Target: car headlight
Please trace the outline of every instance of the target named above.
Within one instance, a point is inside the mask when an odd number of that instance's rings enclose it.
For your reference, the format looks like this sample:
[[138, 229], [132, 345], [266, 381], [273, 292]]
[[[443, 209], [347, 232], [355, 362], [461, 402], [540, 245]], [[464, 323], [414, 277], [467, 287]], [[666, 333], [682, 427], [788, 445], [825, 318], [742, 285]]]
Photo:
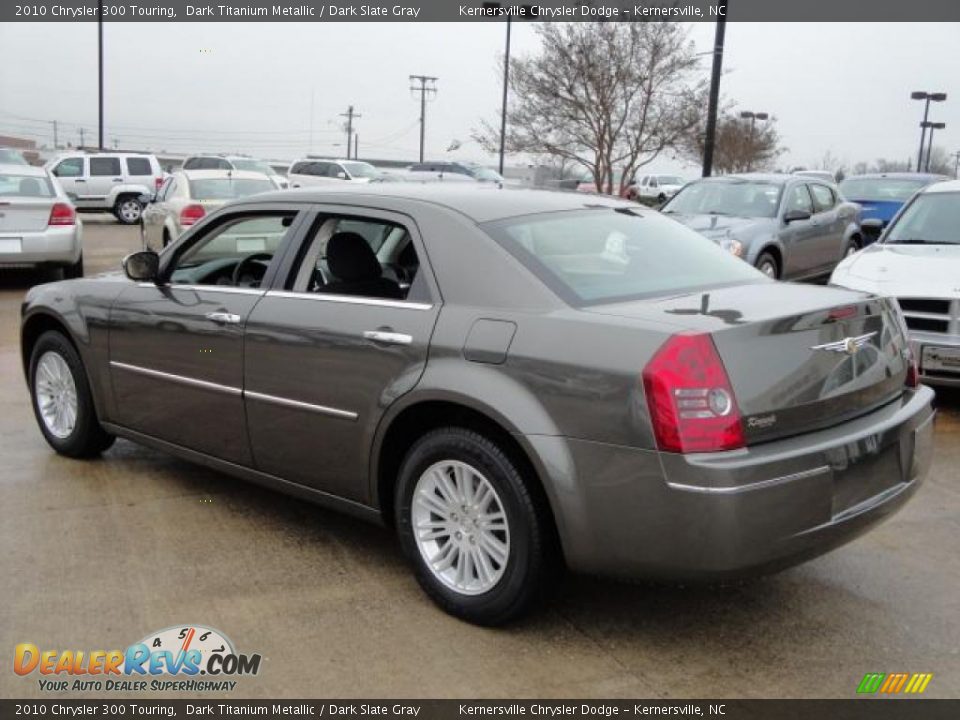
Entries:
[[737, 257], [742, 257], [744, 252], [744, 248], [742, 243], [733, 239], [728, 238], [720, 241], [720, 247]]

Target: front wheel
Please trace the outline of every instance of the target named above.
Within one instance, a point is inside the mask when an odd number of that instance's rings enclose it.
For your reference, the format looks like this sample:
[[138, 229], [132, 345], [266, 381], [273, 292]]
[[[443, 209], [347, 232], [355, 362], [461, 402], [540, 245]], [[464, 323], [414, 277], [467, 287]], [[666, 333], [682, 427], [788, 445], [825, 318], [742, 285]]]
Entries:
[[32, 350], [29, 368], [30, 387], [35, 415], [42, 433], [47, 441], [58, 453], [77, 458], [95, 456], [108, 448], [116, 439], [104, 430], [98, 421], [91, 394], [81, 360], [75, 348], [61, 332], [49, 331], [41, 335]]
[[846, 247], [843, 254], [843, 260], [853, 255], [858, 252], [861, 248], [859, 243], [856, 239], [852, 239]]
[[552, 557], [548, 519], [509, 454], [485, 436], [464, 428], [448, 427], [432, 431], [415, 443], [401, 465], [395, 500], [396, 518], [400, 541], [422, 587], [439, 606], [454, 616], [482, 625], [498, 625], [521, 615], [538, 599], [551, 574]]
[[775, 258], [769, 252], [763, 252], [758, 258], [756, 262], [756, 268], [769, 277], [775, 279], [779, 279], [779, 267]]

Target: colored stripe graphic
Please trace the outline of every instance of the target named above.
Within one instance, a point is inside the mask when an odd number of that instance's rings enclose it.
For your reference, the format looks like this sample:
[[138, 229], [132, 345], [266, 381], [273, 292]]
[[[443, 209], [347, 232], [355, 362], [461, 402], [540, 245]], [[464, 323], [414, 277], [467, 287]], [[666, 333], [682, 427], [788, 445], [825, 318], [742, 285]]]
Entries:
[[897, 694], [901, 692], [911, 694], [920, 694], [924, 692], [932, 679], [934, 673], [866, 673], [855, 691], [859, 694]]

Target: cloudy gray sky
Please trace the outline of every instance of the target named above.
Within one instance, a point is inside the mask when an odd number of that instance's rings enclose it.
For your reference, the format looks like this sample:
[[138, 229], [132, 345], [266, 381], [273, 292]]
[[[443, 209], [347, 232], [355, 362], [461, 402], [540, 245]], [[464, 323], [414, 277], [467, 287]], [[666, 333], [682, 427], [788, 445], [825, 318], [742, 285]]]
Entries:
[[[106, 26], [106, 135], [109, 144], [172, 151], [240, 151], [277, 159], [291, 159], [308, 152], [344, 154], [341, 113], [351, 104], [364, 116], [357, 123], [361, 157], [415, 159], [418, 145], [418, 104], [409, 91], [408, 74], [438, 75], [438, 94], [427, 111], [427, 157], [489, 160], [469, 136], [482, 117], [496, 117], [501, 89], [496, 63], [503, 49], [504, 25], [497, 23], [125, 23]], [[960, 149], [960, 24], [784, 24], [732, 23], [728, 26], [723, 95], [741, 108], [775, 113], [788, 152], [784, 164], [814, 166], [827, 151], [851, 164], [859, 160], [904, 159], [916, 153], [922, 104], [908, 100], [911, 89], [947, 91], [949, 100], [933, 108], [932, 119], [948, 124], [935, 141], [951, 153]], [[57, 120], [61, 141], [78, 142], [83, 126], [89, 143], [96, 128], [96, 23], [0, 24], [0, 132], [52, 141], [52, 120]], [[538, 45], [531, 24], [514, 24], [514, 53], [533, 53]], [[704, 23], [689, 28], [699, 51], [710, 50], [714, 26]], [[666, 155], [649, 167], [659, 171], [682, 169], [682, 164]], [[458, 152], [445, 152], [452, 140], [463, 142]]]

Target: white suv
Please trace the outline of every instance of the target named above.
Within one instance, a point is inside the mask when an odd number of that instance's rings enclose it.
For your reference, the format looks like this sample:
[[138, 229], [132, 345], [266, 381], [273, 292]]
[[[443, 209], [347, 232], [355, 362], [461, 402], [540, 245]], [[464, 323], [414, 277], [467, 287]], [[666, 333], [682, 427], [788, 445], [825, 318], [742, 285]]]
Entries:
[[163, 182], [164, 174], [156, 157], [152, 155], [125, 153], [79, 153], [62, 155], [44, 165], [58, 180], [63, 189], [73, 201], [78, 211], [112, 212], [122, 224], [133, 224], [139, 222], [142, 210], [140, 195], [153, 195]]
[[294, 188], [301, 187], [332, 184], [338, 184], [343, 182], [358, 183], [366, 183], [380, 175], [374, 166], [366, 162], [352, 160], [307, 158], [295, 162], [291, 165], [287, 175], [290, 186]]

